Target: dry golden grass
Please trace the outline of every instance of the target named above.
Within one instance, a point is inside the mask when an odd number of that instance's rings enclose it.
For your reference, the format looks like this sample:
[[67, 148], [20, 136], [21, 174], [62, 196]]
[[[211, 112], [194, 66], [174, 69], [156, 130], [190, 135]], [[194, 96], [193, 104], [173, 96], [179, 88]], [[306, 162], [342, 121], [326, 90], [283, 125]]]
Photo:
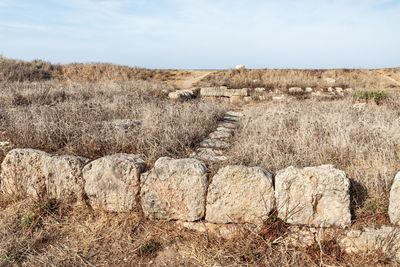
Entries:
[[124, 66], [102, 63], [79, 64], [79, 63], [64, 65], [56, 65], [39, 60], [29, 62], [18, 60], [14, 60], [0, 57], [0, 81], [15, 82], [30, 82], [52, 80], [66, 82], [117, 82], [141, 80], [160, 82], [164, 82], [179, 79], [183, 76], [190, 74], [186, 71], [166, 70], [153, 70], [142, 68]]
[[[162, 90], [170, 90], [167, 86], [149, 82], [140, 81], [136, 82], [95, 84], [91, 83], [75, 83], [71, 84], [51, 82], [43, 83], [1, 83], [2, 90], [0, 112], [0, 139], [11, 141], [18, 147], [27, 147], [41, 149], [49, 152], [76, 155], [94, 158], [119, 152], [143, 154], [146, 160], [153, 161], [162, 156], [183, 157], [213, 129], [223, 114], [224, 107], [216, 104], [203, 102], [197, 100], [186, 102], [171, 102], [163, 96]], [[142, 121], [141, 125], [133, 126], [126, 130], [102, 124], [103, 121], [111, 121], [115, 119], [132, 119]]]
[[[268, 69], [252, 70], [225, 70], [214, 72], [206, 77], [197, 84], [200, 86], [227, 86], [231, 88], [250, 88], [263, 87], [270, 90], [278, 89], [285, 92], [289, 87], [297, 86], [302, 87], [324, 88], [332, 86], [336, 86], [345, 88], [350, 87], [358, 89], [375, 90], [381, 90], [387, 88], [399, 87], [398, 85], [384, 77], [381, 70], [344, 69], [324, 70], [307, 70], [285, 69]], [[398, 73], [400, 69], [389, 69], [382, 72], [394, 73]], [[335, 79], [333, 83], [326, 79]]]
[[[217, 103], [206, 103], [201, 101], [173, 102], [166, 100], [164, 91], [173, 90], [171, 80], [180, 81], [187, 72], [150, 70], [105, 64], [90, 64], [52, 65], [43, 61], [25, 62], [0, 58], [0, 104], [0, 141], [8, 140], [20, 147], [38, 148], [50, 152], [83, 156], [94, 158], [118, 152], [141, 154], [150, 163], [161, 156], [184, 157], [214, 128], [227, 107]], [[287, 226], [278, 221], [267, 222], [259, 233], [242, 229], [243, 234], [232, 240], [226, 240], [212, 234], [195, 232], [184, 229], [172, 222], [146, 220], [139, 209], [129, 213], [109, 213], [102, 211], [94, 211], [84, 203], [69, 205], [49, 199], [38, 200], [13, 198], [0, 194], [0, 265], [29, 266], [219, 266], [387, 266], [396, 264], [381, 253], [346, 255], [332, 239], [304, 248], [293, 247], [282, 238], [277, 244], [271, 241], [287, 234]], [[274, 172], [292, 165], [302, 167], [330, 163], [347, 172], [352, 181], [353, 228], [375, 225], [388, 224], [387, 209], [390, 184], [399, 168], [400, 122], [400, 101], [397, 96], [379, 101], [379, 106], [372, 101], [362, 110], [351, 108], [358, 98], [327, 102], [290, 100], [282, 103], [270, 102], [249, 108], [246, 112], [250, 116], [236, 135], [230, 163], [261, 166]], [[202, 79], [201, 85], [227, 85], [233, 88], [248, 87], [263, 87], [285, 91], [290, 86], [322, 88], [329, 86], [351, 87], [362, 90], [386, 90], [392, 97], [400, 77], [400, 69], [378, 70], [232, 70], [215, 72]], [[139, 119], [143, 124], [125, 130], [103, 125], [99, 122], [116, 119]], [[333, 85], [324, 79], [331, 78], [336, 80]], [[215, 171], [216, 166], [210, 166], [210, 175]]]
[[259, 233], [243, 229], [241, 235], [234, 239], [228, 240], [216, 236], [212, 234], [193, 232], [177, 226], [175, 222], [151, 221], [144, 219], [140, 211], [129, 213], [108, 213], [100, 211], [93, 211], [84, 204], [70, 206], [43, 199], [38, 201], [23, 199], [11, 200], [1, 196], [0, 203], [2, 210], [0, 214], [0, 265], [31, 266], [45, 265], [50, 266], [383, 266], [393, 264], [385, 255], [378, 252], [370, 255], [359, 254], [355, 255], [346, 255], [338, 247], [335, 240], [326, 240], [322, 243], [303, 248], [295, 248], [285, 241], [271, 243], [276, 235], [284, 235], [285, 229], [275, 223], [265, 225]]

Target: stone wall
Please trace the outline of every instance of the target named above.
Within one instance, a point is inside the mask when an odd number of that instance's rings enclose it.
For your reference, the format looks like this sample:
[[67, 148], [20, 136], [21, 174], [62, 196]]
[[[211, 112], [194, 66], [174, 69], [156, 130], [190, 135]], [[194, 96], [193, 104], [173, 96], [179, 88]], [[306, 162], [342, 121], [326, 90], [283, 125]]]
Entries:
[[[190, 228], [204, 230], [215, 229], [225, 234], [237, 231], [235, 224], [248, 225], [259, 229], [275, 210], [281, 220], [292, 225], [290, 238], [300, 240], [313, 242], [318, 238], [314, 228], [326, 229], [331, 226], [335, 229], [351, 227], [350, 197], [350, 182], [346, 174], [332, 165], [324, 165], [299, 169], [292, 166], [278, 172], [275, 177], [267, 170], [257, 167], [235, 166], [224, 166], [212, 177], [208, 177], [206, 165], [197, 159], [174, 159], [166, 157], [158, 159], [153, 168], [146, 170], [146, 162], [136, 155], [118, 154], [104, 157], [91, 162], [87, 159], [79, 157], [51, 155], [42, 151], [30, 149], [15, 149], [8, 152], [1, 165], [0, 185], [2, 194], [16, 194], [36, 198], [44, 196], [67, 202], [73, 202], [87, 199], [92, 208], [115, 212], [129, 212], [139, 208], [148, 219], [175, 221]], [[399, 241], [397, 226], [400, 220], [400, 174], [398, 174], [393, 184], [390, 196], [389, 216], [394, 226], [384, 226], [380, 229], [348, 230], [337, 239], [343, 250], [349, 253], [367, 252], [378, 249], [385, 242]], [[386, 251], [400, 262], [400, 246], [387, 246]]]

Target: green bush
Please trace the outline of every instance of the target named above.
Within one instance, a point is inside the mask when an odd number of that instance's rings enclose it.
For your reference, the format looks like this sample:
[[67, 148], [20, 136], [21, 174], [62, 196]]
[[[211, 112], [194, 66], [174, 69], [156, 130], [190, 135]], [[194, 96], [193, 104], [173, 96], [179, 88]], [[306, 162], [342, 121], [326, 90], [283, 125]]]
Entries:
[[373, 99], [377, 105], [383, 104], [382, 103], [382, 101], [388, 98], [389, 98], [389, 94], [387, 92], [381, 91], [359, 91], [355, 93], [354, 96], [360, 99], [367, 100]]

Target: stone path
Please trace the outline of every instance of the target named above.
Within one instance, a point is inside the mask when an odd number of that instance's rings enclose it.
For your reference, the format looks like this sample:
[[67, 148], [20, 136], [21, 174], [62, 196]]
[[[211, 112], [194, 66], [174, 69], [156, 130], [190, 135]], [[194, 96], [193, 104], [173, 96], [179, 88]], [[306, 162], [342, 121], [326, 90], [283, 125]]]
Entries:
[[197, 159], [204, 161], [218, 162], [222, 162], [228, 160], [227, 156], [225, 155], [225, 151], [231, 147], [231, 143], [235, 130], [239, 127], [241, 118], [243, 118], [244, 114], [240, 112], [234, 111], [228, 111], [225, 115], [223, 120], [219, 123], [217, 129], [213, 132], [209, 134], [209, 136], [200, 143], [200, 147], [194, 152], [190, 156]]

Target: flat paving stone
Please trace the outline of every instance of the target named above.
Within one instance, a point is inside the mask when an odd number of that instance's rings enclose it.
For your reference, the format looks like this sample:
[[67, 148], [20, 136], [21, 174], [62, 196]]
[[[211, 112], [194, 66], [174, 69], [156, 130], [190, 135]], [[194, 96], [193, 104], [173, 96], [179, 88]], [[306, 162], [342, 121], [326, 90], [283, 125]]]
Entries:
[[191, 155], [189, 156], [196, 158], [200, 160], [211, 161], [226, 161], [228, 158], [225, 156], [223, 156], [223, 151], [209, 148], [200, 148], [195, 152], [191, 153]]
[[209, 134], [209, 138], [212, 139], [228, 139], [232, 137], [232, 133], [228, 131], [217, 131], [219, 130], [215, 131]]
[[209, 148], [226, 149], [230, 148], [231, 146], [231, 144], [227, 142], [221, 140], [215, 139], [204, 139], [200, 144], [201, 147]]
[[226, 112], [227, 117], [228, 116], [239, 117], [243, 117], [246, 116], [242, 113], [240, 112], [231, 111], [230, 111]]
[[223, 127], [232, 129], [236, 129], [238, 126], [238, 124], [230, 122], [220, 122], [218, 125], [218, 127]]
[[240, 118], [238, 117], [229, 116], [225, 116], [223, 120], [223, 121], [230, 122], [239, 122], [240, 120]]

